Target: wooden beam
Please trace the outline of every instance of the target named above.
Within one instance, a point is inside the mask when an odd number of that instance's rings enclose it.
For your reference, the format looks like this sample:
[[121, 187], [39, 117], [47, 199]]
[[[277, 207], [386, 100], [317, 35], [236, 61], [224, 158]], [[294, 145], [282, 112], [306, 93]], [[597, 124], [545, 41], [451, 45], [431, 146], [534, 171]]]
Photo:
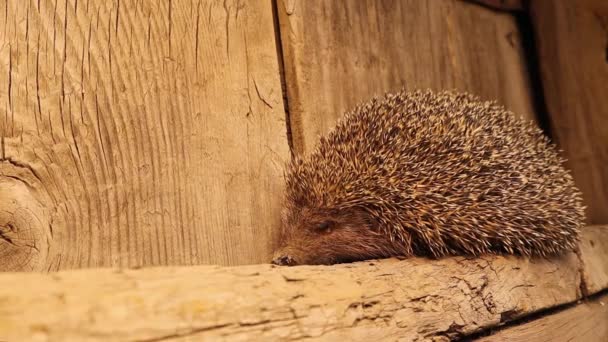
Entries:
[[524, 59], [521, 39], [515, 18], [508, 13], [497, 12], [472, 3], [454, 0], [438, 1], [379, 1], [373, 0], [351, 1], [303, 1], [279, 0], [278, 5], [291, 127], [294, 149], [299, 153], [309, 152], [317, 142], [319, 134], [326, 133], [343, 113], [362, 101], [385, 92], [406, 89], [430, 88], [435, 90], [454, 89], [474, 93], [487, 100], [496, 100], [514, 112], [528, 119], [535, 119], [531, 97], [530, 84]]
[[608, 98], [607, 94], [608, 74], [608, 1], [602, 0], [559, 1], [555, 0], [535, 0], [530, 3], [531, 16], [535, 32], [544, 93], [553, 135], [568, 160], [566, 164], [572, 171], [575, 181], [582, 191], [587, 207], [588, 222], [592, 224], [608, 224], [608, 138]]
[[478, 339], [477, 341], [482, 342], [498, 341], [505, 342], [526, 342], [530, 341], [541, 342], [566, 341], [578, 341], [582, 342], [597, 341], [608, 341], [608, 295], [605, 295], [589, 301], [585, 301], [571, 308], [556, 313], [552, 313], [545, 316], [526, 323], [505, 329], [489, 336]]
[[346, 338], [352, 340], [453, 338], [469, 334], [536, 311], [580, 299], [578, 261], [574, 253], [553, 260], [493, 256], [471, 259], [457, 257], [433, 260], [415, 258], [401, 261], [392, 259], [331, 266], [305, 266], [289, 268], [264, 265], [233, 267], [216, 267], [212, 266], [151, 268], [134, 270], [95, 269], [67, 271], [50, 274], [18, 273], [0, 274], [0, 339], [12, 341], [38, 339], [92, 341], [99, 340], [136, 340], [155, 341], [167, 338], [190, 337], [198, 340], [222, 338], [256, 340], [292, 339], [310, 337], [322, 337], [327, 340]]
[[268, 262], [278, 226], [283, 164], [289, 157], [271, 1], [110, 1], [33, 1], [11, 0], [0, 3], [0, 271], [42, 271], [86, 267], [215, 264], [229, 265]]
[[605, 289], [608, 289], [608, 226], [591, 226], [585, 227], [581, 238], [580, 257], [583, 264], [583, 284], [585, 289], [586, 295], [591, 295]]

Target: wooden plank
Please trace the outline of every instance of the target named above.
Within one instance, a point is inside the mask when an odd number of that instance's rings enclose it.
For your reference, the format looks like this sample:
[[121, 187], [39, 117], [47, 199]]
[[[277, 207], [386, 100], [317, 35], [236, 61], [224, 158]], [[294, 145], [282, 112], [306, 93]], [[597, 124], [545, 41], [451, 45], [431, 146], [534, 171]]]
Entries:
[[150, 268], [123, 271], [107, 269], [64, 271], [51, 274], [17, 273], [0, 275], [0, 338], [11, 341], [37, 339], [91, 341], [98, 340], [158, 340], [183, 337], [198, 340], [266, 340], [312, 338], [331, 341], [342, 339], [360, 341], [391, 339], [414, 340], [462, 336], [538, 310], [573, 301], [580, 297], [578, 263], [573, 253], [559, 259], [541, 260], [499, 256], [471, 259], [459, 257], [432, 260], [416, 258], [400, 261], [394, 259], [328, 266], [274, 267], [270, 265], [256, 265], [225, 268], [215, 266]]
[[476, 340], [482, 342], [498, 341], [513, 342], [524, 342], [533, 341], [538, 342], [569, 341], [575, 342], [608, 341], [608, 295], [604, 295], [596, 299], [590, 301], [586, 301], [569, 309], [534, 320], [521, 325], [516, 326], [500, 331], [495, 334]]
[[0, 2], [0, 203], [10, 203], [10, 210], [0, 209], [0, 270], [44, 270], [104, 266], [173, 265], [209, 263], [232, 264], [257, 263], [269, 260], [278, 221], [278, 208], [282, 186], [282, 165], [289, 155], [274, 32], [271, 2], [208, 1], [73, 1], [32, 1], [8, 0]]
[[608, 25], [608, 3], [604, 0], [565, 1], [543, 0], [531, 1], [531, 15], [534, 25], [545, 98], [554, 137], [568, 160], [567, 165], [572, 171], [576, 182], [582, 191], [587, 207], [588, 222], [594, 224], [608, 224], [608, 170], [605, 166], [608, 162], [608, 99], [606, 87], [608, 83], [608, 53], [607, 49]]
[[581, 237], [580, 248], [580, 256], [583, 267], [583, 281], [587, 296], [608, 288], [608, 226], [588, 226], [583, 229], [583, 233]]
[[465, 1], [470, 1], [475, 2], [479, 4], [487, 6], [491, 8], [499, 10], [514, 11], [518, 11], [525, 10], [525, 6], [522, 0], [462, 0]]
[[454, 89], [474, 93], [488, 100], [497, 100], [518, 114], [530, 119], [534, 118], [529, 82], [524, 61], [520, 36], [514, 17], [507, 13], [501, 13], [471, 3], [453, 0], [441, 1], [375, 1], [303, 1], [279, 0], [278, 5], [292, 135], [295, 150], [300, 153], [308, 152], [315, 146], [318, 135], [327, 132], [344, 112], [372, 96], [403, 87], [407, 89], [429, 88], [437, 90]]

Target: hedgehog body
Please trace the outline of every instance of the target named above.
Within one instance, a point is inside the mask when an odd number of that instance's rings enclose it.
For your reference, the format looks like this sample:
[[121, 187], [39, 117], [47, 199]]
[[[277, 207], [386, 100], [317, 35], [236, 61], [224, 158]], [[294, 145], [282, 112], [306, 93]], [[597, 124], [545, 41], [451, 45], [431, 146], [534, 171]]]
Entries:
[[581, 196], [556, 149], [534, 124], [523, 120], [493, 102], [483, 102], [471, 95], [448, 92], [417, 91], [389, 94], [363, 104], [345, 115], [331, 132], [321, 138], [315, 150], [304, 158], [295, 156], [286, 170], [286, 192], [282, 221], [281, 247], [275, 254], [275, 264], [329, 264], [383, 257], [421, 255], [437, 257], [457, 254], [474, 255], [497, 253], [547, 256], [575, 248], [584, 215]]

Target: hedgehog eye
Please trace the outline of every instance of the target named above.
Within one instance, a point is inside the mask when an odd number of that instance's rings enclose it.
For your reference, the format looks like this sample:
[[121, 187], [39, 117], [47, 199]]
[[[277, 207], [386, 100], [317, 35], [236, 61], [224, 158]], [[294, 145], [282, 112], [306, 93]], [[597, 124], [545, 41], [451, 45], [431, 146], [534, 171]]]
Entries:
[[317, 226], [317, 230], [320, 232], [325, 233], [329, 233], [332, 231], [333, 227], [333, 223], [329, 221], [324, 221]]

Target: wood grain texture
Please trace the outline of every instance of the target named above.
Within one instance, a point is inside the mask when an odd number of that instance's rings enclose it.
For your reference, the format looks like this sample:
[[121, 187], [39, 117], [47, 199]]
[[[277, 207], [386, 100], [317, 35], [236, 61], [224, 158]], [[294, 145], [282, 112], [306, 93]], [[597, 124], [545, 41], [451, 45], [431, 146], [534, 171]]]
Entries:
[[500, 256], [472, 259], [456, 257], [437, 260], [419, 259], [374, 261], [330, 266], [273, 267], [269, 265], [226, 267], [205, 266], [152, 268], [122, 271], [105, 269], [64, 271], [48, 275], [33, 273], [0, 274], [0, 339], [12, 341], [37, 339], [90, 341], [99, 340], [123, 340], [153, 341], [167, 339], [188, 338], [192, 340], [266, 340], [312, 338], [329, 341], [344, 339], [349, 341], [392, 340], [399, 338], [407, 341], [458, 337], [546, 308], [573, 301], [580, 297], [577, 256], [570, 254], [560, 259], [540, 260]]
[[506, 342], [527, 342], [531, 341], [540, 342], [551, 342], [558, 341], [581, 342], [608, 341], [608, 295], [605, 295], [590, 301], [586, 301], [573, 307], [560, 312], [545, 316], [527, 323], [508, 328], [490, 336], [482, 338], [476, 341], [483, 342], [497, 341]]
[[580, 244], [580, 257], [583, 264], [583, 278], [586, 294], [590, 295], [608, 288], [608, 226], [588, 226], [584, 228]]
[[56, 0], [29, 1], [11, 0], [0, 2], [0, 196], [0, 270], [44, 270], [104, 266], [171, 265], [210, 263], [231, 264], [267, 262], [278, 222], [277, 206], [282, 190], [282, 164], [289, 156], [270, 1], [154, 1]]
[[534, 118], [530, 95], [530, 86], [523, 58], [522, 46], [515, 20], [511, 15], [494, 11], [475, 4], [456, 0], [436, 1], [401, 0], [397, 1], [309, 1], [279, 0], [278, 5], [290, 118], [294, 149], [299, 153], [309, 152], [316, 143], [318, 135], [326, 133], [343, 113], [357, 104], [374, 96], [403, 88], [410, 89], [430, 88], [436, 90], [452, 89], [474, 93], [486, 100], [496, 100], [518, 114], [529, 119]]
[[608, 64], [608, 3], [604, 0], [561, 1], [553, 0], [536, 0], [531, 2], [531, 14], [535, 32], [545, 98], [554, 137], [568, 160], [567, 165], [572, 171], [576, 182], [581, 190], [587, 207], [588, 222], [594, 224], [608, 224], [608, 164]]
[[524, 3], [525, 0], [462, 0], [465, 1], [469, 1], [484, 5], [494, 9], [500, 10], [513, 11], [518, 11], [525, 10], [526, 7]]

